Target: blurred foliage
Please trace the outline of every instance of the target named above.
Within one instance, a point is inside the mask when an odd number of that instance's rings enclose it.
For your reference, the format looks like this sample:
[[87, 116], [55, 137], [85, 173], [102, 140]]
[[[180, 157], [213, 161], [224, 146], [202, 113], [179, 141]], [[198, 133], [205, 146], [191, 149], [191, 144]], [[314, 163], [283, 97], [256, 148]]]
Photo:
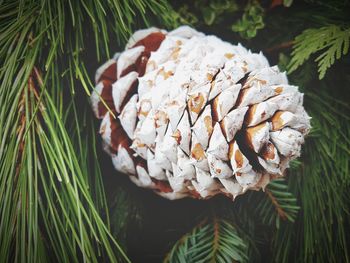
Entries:
[[209, 26], [215, 24], [222, 22], [222, 18], [224, 13], [233, 13], [237, 11], [238, 11], [238, 5], [234, 2], [227, 0], [223, 1], [217, 0], [210, 0], [205, 3], [201, 1], [196, 1], [194, 5], [197, 10], [200, 10], [205, 24]]
[[232, 25], [232, 30], [239, 33], [241, 37], [248, 39], [252, 38], [256, 36], [258, 30], [264, 28], [265, 25], [263, 21], [264, 11], [264, 10], [257, 1], [252, 3], [247, 5], [243, 14], [242, 18]]
[[238, 32], [240, 36], [246, 39], [250, 39], [256, 36], [257, 32], [264, 27], [264, 23], [263, 19], [266, 10], [261, 5], [258, 1], [244, 1], [222, 0], [197, 0], [189, 3], [185, 2], [179, 5], [177, 12], [178, 14], [177, 19], [179, 22], [189, 24], [193, 26], [200, 26], [204, 25], [209, 27], [210, 26], [219, 24], [231, 29], [234, 32]]

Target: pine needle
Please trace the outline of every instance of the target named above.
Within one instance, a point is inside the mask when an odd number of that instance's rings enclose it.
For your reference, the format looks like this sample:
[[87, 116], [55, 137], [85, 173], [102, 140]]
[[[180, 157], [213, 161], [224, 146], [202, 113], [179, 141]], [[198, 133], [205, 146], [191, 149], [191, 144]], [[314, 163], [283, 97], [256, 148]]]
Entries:
[[[82, 107], [75, 104], [82, 101], [82, 88], [88, 95], [93, 88], [87, 68], [86, 53], [89, 60], [109, 57], [109, 37], [114, 32], [118, 41], [125, 41], [135, 24], [134, 17], [141, 12], [144, 19], [149, 18], [144, 13], [170, 9], [165, 2], [145, 4], [145, 0], [131, 1], [76, 1], [16, 0], [14, 1], [1, 1], [0, 10], [0, 135], [0, 253], [2, 261], [29, 262], [48, 262], [55, 261], [72, 262], [129, 261], [125, 253], [121, 248], [109, 228], [109, 214], [95, 146], [95, 129], [93, 121], [85, 114], [89, 114], [87, 96]], [[96, 50], [86, 51], [84, 45], [90, 39], [90, 35], [95, 36]], [[158, 19], [166, 18], [169, 24], [168, 15], [163, 12]], [[114, 14], [118, 14], [117, 20], [112, 19]], [[107, 218], [102, 218], [100, 214], [105, 214]]]
[[260, 200], [255, 199], [257, 216], [262, 220], [264, 224], [269, 225], [274, 225], [277, 229], [280, 227], [281, 221], [286, 220], [294, 222], [298, 212], [300, 208], [297, 204], [297, 199], [292, 193], [288, 192], [288, 187], [286, 184], [284, 179], [277, 179], [269, 183], [265, 192], [265, 198], [260, 198]]
[[245, 262], [248, 260], [246, 243], [240, 238], [234, 226], [227, 221], [214, 218], [213, 221], [203, 221], [198, 225], [189, 233], [185, 235], [176, 243], [168, 254], [164, 262], [222, 262], [220, 263], [229, 262]]

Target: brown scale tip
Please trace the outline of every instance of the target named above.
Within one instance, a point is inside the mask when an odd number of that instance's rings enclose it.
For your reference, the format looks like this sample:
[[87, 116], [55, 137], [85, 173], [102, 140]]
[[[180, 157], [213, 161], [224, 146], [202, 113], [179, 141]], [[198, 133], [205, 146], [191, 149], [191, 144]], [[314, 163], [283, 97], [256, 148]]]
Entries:
[[200, 112], [205, 101], [203, 95], [199, 93], [200, 94], [195, 95], [191, 95], [188, 101], [188, 106], [190, 111], [195, 112], [197, 115]]
[[262, 149], [260, 154], [261, 154], [262, 157], [267, 160], [268, 159], [273, 160], [275, 158], [275, 154], [274, 149], [275, 149], [274, 145], [270, 142], [266, 144], [265, 144]]
[[196, 143], [192, 149], [191, 154], [192, 157], [197, 160], [200, 160], [205, 158], [205, 153], [200, 143]]

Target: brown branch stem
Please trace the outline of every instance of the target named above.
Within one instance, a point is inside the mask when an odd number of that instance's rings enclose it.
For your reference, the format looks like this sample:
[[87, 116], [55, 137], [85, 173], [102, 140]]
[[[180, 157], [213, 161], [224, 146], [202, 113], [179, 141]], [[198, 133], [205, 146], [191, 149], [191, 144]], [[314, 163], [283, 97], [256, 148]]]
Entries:
[[279, 216], [284, 220], [288, 219], [287, 218], [287, 215], [285, 211], [281, 208], [278, 202], [271, 192], [267, 189], [265, 191], [268, 196], [271, 200], [271, 201], [275, 207], [276, 210]]
[[292, 47], [294, 43], [294, 41], [286, 41], [288, 42], [284, 42], [275, 46], [269, 48], [264, 51], [267, 53], [272, 53], [283, 49], [287, 49]]

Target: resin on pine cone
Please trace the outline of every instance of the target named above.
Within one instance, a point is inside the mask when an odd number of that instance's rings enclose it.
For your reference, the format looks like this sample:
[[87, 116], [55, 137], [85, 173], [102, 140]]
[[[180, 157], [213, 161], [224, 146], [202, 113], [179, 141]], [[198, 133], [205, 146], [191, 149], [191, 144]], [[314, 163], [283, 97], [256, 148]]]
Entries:
[[91, 97], [92, 106], [97, 118], [102, 119], [100, 131], [106, 151], [111, 155], [114, 166], [119, 171], [130, 175], [130, 179], [138, 186], [152, 189], [157, 193], [169, 199], [176, 199], [188, 196], [196, 198], [208, 198], [220, 193], [234, 198], [249, 189], [258, 190], [265, 187], [270, 180], [283, 175], [290, 161], [300, 155], [301, 145], [310, 128], [310, 119], [303, 107], [303, 96], [296, 86], [289, 85], [286, 74], [280, 72], [277, 66], [270, 67], [267, 60], [262, 53], [252, 53], [239, 44], [235, 45], [225, 42], [214, 36], [205, 36], [186, 25], [170, 32], [153, 28], [137, 31], [130, 39], [124, 51], [117, 54], [98, 69], [96, 73], [96, 88]]

